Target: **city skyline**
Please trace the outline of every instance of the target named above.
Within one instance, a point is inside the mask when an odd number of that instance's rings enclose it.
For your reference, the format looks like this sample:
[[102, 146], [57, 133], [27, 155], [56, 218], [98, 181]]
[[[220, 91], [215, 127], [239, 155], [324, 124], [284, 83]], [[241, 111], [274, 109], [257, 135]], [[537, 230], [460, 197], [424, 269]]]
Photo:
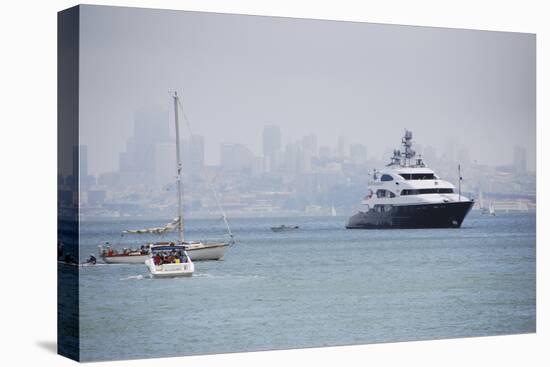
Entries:
[[[335, 137], [332, 145], [319, 145], [316, 133], [302, 136], [295, 136], [292, 140], [286, 141], [282, 139], [283, 133], [279, 125], [265, 125], [260, 136], [260, 155], [245, 144], [232, 142], [221, 142], [217, 161], [206, 162], [205, 158], [208, 139], [201, 135], [189, 136], [183, 133], [182, 142], [182, 157], [185, 169], [198, 173], [205, 166], [224, 168], [230, 162], [234, 167], [260, 165], [259, 171], [269, 173], [285, 165], [285, 155], [293, 154], [289, 151], [299, 149], [306, 155], [308, 160], [316, 157], [325, 158], [349, 158], [353, 164], [364, 164], [367, 160], [378, 162], [381, 166], [386, 164], [392, 154], [392, 150], [400, 147], [399, 136], [394, 137], [393, 146], [384, 147], [383, 152], [372, 153], [366, 144], [349, 143], [350, 139], [342, 135]], [[139, 163], [141, 172], [156, 172], [155, 166], [161, 167], [162, 179], [172, 178], [175, 161], [175, 147], [174, 136], [168, 132], [168, 123], [165, 129], [155, 130], [156, 122], [138, 118], [133, 129], [133, 135], [127, 139], [125, 151], [119, 153], [118, 168], [113, 171], [96, 173], [96, 177], [104, 173], [132, 171], [130, 161]], [[432, 145], [416, 143], [417, 152], [425, 157], [428, 165], [433, 160], [445, 159], [452, 163], [461, 163], [467, 165], [473, 163], [491, 165], [472, 156], [464, 144], [460, 143], [456, 137], [445, 137], [445, 148], [442, 152]], [[504, 155], [501, 164], [490, 166], [515, 166], [522, 165], [524, 172], [532, 166], [527, 157], [527, 148], [517, 144]], [[235, 162], [234, 156], [225, 158], [225, 154], [232, 154], [236, 149], [241, 151], [237, 154], [243, 162]], [[86, 145], [86, 174], [89, 165]], [[161, 131], [159, 135], [151, 134], [151, 131]], [[302, 163], [309, 166], [312, 162]]]
[[[279, 125], [282, 131], [281, 145], [292, 143], [293, 138], [316, 134], [318, 146], [334, 146], [337, 136], [344, 136], [349, 144], [365, 144], [370, 155], [381, 157], [405, 128], [413, 130], [419, 144], [444, 151], [449, 135], [465, 145], [472, 159], [492, 165], [503, 165], [513, 160], [512, 146], [524, 145], [529, 169], [534, 170], [535, 154], [535, 37], [529, 34], [357, 23], [271, 18], [206, 13], [182, 12], [174, 17], [165, 12], [140, 9], [115, 9], [108, 11], [102, 7], [82, 6], [85, 21], [81, 24], [80, 141], [89, 148], [89, 171], [94, 174], [117, 170], [119, 156], [132, 133], [136, 112], [143, 109], [164, 111], [169, 133], [173, 134], [169, 91], [178, 90], [195, 134], [205, 137], [205, 162], [210, 165], [218, 162], [221, 143], [244, 143], [257, 157], [262, 155], [261, 137], [264, 126]], [[140, 42], [133, 41], [138, 34]]]

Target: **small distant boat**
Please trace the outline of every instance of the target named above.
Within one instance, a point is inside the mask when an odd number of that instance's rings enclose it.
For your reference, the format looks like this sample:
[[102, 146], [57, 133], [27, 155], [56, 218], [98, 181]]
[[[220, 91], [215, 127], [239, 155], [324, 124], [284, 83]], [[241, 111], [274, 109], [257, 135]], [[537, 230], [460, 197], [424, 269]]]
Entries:
[[489, 215], [494, 216], [496, 215], [494, 206], [492, 202], [491, 201], [488, 212]]
[[299, 226], [294, 226], [280, 225], [282, 226], [272, 227], [271, 226], [271, 230], [274, 232], [284, 232], [298, 230], [299, 228]]
[[495, 216], [496, 214], [494, 206], [492, 202], [491, 202], [488, 208], [481, 208], [481, 214], [486, 215]]
[[331, 210], [331, 216], [334, 217], [337, 215], [336, 210], [334, 206], [335, 205], [332, 205]]
[[194, 265], [186, 251], [184, 245], [175, 245], [155, 245], [151, 246], [151, 251], [149, 257], [145, 262], [146, 265], [153, 277], [191, 277], [194, 271]]

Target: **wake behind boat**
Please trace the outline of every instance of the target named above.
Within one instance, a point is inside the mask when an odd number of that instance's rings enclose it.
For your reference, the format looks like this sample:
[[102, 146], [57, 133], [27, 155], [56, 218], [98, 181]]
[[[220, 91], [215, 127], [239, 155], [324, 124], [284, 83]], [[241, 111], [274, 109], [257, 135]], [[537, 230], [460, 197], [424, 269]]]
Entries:
[[428, 168], [420, 157], [415, 158], [415, 152], [412, 148], [412, 132], [406, 131], [402, 141], [404, 151], [396, 149], [389, 165], [383, 170], [374, 172], [373, 178], [369, 183], [368, 193], [362, 202], [366, 210], [361, 211], [350, 218], [345, 228], [352, 229], [405, 228], [459, 228], [473, 205], [474, 201], [460, 194], [460, 165], [459, 169], [459, 189], [457, 194], [454, 185], [439, 178], [434, 171]]

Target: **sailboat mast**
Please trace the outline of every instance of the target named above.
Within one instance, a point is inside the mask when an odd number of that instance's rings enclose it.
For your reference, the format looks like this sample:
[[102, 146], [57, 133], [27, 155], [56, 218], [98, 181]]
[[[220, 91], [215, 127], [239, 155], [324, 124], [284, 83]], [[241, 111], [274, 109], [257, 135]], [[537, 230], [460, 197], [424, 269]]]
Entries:
[[183, 215], [182, 192], [181, 176], [182, 170], [182, 165], [180, 151], [180, 142], [179, 125], [178, 102], [178, 97], [177, 92], [174, 92], [174, 97], [173, 95], [174, 103], [175, 129], [176, 137], [176, 147], [177, 169], [176, 182], [177, 186], [178, 204], [178, 226], [179, 242], [182, 243], [184, 242], [184, 230]]

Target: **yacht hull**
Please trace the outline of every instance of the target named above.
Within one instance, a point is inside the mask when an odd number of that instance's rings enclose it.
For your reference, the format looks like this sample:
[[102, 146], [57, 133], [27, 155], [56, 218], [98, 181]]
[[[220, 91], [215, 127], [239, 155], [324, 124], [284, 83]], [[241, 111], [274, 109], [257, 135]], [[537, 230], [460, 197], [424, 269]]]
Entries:
[[351, 217], [348, 222], [345, 228], [352, 229], [394, 229], [417, 228], [459, 228], [465, 217], [471, 209], [474, 203], [473, 201], [463, 201], [448, 203], [426, 204], [393, 206], [391, 210], [383, 212], [360, 212]]

